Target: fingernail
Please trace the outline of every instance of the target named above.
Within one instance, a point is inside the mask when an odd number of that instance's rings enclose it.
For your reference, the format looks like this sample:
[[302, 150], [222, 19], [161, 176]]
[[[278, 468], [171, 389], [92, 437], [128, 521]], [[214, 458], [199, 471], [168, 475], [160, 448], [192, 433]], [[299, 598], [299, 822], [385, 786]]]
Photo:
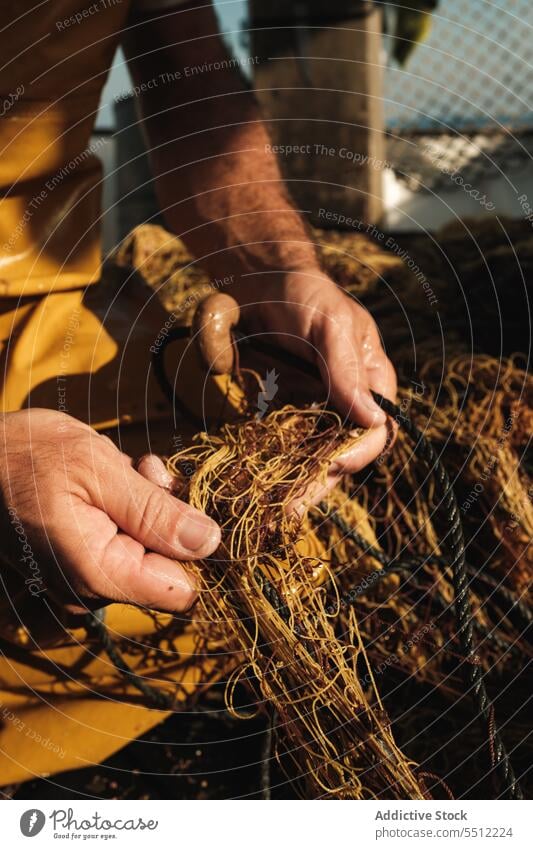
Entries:
[[190, 551], [196, 553], [203, 549], [207, 554], [215, 549], [220, 539], [220, 530], [217, 524], [207, 516], [196, 510], [190, 509], [185, 514], [180, 525], [178, 533], [179, 543]]
[[362, 405], [373, 415], [373, 425], [385, 423], [386, 419], [386, 414], [373, 399], [369, 394], [361, 393], [360, 397]]
[[181, 583], [184, 595], [182, 602], [183, 606], [183, 611], [186, 612], [190, 610], [194, 605], [198, 597], [198, 590], [196, 583], [192, 577], [185, 572], [180, 583]]

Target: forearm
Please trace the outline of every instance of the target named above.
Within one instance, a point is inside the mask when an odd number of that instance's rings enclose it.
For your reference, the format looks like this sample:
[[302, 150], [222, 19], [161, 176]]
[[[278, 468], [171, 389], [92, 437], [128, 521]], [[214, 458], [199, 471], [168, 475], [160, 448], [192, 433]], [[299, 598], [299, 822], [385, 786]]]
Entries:
[[[214, 12], [205, 9], [160, 18], [138, 27], [126, 46], [136, 85], [140, 87], [150, 79], [158, 83], [141, 95], [141, 108], [148, 137], [160, 204], [170, 228], [179, 234], [214, 276], [233, 274], [238, 282], [249, 273], [298, 270], [317, 266], [316, 254], [303, 220], [289, 199], [274, 155], [270, 150], [270, 141], [253, 96], [244, 86], [217, 32]], [[185, 69], [204, 65], [205, 69], [193, 74]]]

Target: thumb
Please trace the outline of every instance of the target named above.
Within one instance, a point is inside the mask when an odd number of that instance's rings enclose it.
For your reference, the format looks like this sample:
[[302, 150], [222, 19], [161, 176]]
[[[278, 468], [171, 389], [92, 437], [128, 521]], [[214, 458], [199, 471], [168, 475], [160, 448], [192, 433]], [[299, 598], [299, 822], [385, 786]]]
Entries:
[[220, 543], [220, 530], [217, 524], [205, 514], [186, 504], [143, 477], [128, 464], [120, 462], [107, 464], [100, 474], [92, 476], [89, 493], [92, 504], [105, 512], [122, 531], [148, 549], [166, 557], [182, 559], [201, 559], [212, 553]]

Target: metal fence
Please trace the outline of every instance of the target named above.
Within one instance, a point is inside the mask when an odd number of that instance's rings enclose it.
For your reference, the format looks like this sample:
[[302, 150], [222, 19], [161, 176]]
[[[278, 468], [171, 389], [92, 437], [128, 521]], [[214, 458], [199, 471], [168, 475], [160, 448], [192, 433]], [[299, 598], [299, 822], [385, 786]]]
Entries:
[[[533, 149], [533, 0], [441, 0], [433, 16], [432, 30], [428, 39], [417, 46], [403, 68], [390, 59], [385, 72], [384, 92], [386, 125], [388, 132], [388, 158], [395, 170], [415, 191], [421, 184], [433, 190], [449, 179], [448, 173], [458, 171], [469, 181], [514, 170], [532, 157]], [[385, 36], [387, 47], [391, 48], [391, 38]]]

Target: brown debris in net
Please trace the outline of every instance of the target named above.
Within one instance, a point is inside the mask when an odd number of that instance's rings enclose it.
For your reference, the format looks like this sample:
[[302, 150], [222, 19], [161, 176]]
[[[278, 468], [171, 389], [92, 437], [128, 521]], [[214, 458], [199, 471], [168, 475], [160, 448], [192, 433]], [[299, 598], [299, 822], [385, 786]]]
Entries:
[[[254, 682], [256, 698], [276, 714], [281, 748], [295, 764], [293, 778], [308, 798], [424, 798], [411, 763], [396, 747], [377, 692], [364, 693], [355, 666], [369, 668], [354, 612], [349, 615], [347, 639], [341, 642], [336, 636], [334, 623], [340, 599], [331, 604], [323, 587], [325, 578], [335, 583], [326, 558], [312, 557], [313, 533], [307, 522], [286, 515], [285, 508], [293, 499], [304, 494], [309, 481], [325, 473], [327, 464], [354, 440], [343, 432], [338, 415], [322, 409], [300, 410], [286, 407], [260, 420], [224, 427], [218, 436], [199, 435], [197, 444], [174, 455], [169, 461], [169, 470], [182, 479], [189, 502], [215, 518], [222, 526], [223, 542], [216, 556], [199, 568], [193, 563], [188, 566], [199, 575], [200, 595], [194, 618], [198, 634], [198, 648], [201, 654], [219, 646], [224, 653], [242, 658], [228, 685], [228, 706], [232, 711], [232, 689], [236, 681], [247, 678]], [[288, 612], [283, 617], [265, 596], [265, 579], [270, 582]], [[184, 463], [194, 467], [194, 474], [186, 481], [181, 472]], [[304, 537], [306, 553], [301, 552]]]
[[[507, 614], [510, 604], [498, 589], [511, 591], [517, 601], [529, 606], [532, 568], [533, 481], [523, 459], [530, 439], [533, 402], [533, 380], [510, 359], [501, 361], [481, 355], [450, 360], [443, 375], [441, 361], [428, 358], [417, 377], [426, 387], [422, 397], [401, 389], [400, 400], [416, 424], [433, 442], [453, 480], [468, 544], [470, 589], [480, 645], [480, 661], [490, 674], [495, 667], [517, 675], [532, 652], [523, 624]], [[449, 668], [450, 659], [460, 660], [455, 632], [452, 576], [441, 541], [447, 529], [438, 523], [438, 507], [426, 478], [426, 470], [415, 461], [409, 441], [400, 430], [394, 450], [378, 464], [369, 482], [363, 481], [354, 494], [339, 491], [333, 496], [341, 516], [353, 527], [362, 527], [353, 502], [367, 510], [370, 524], [361, 535], [390, 558], [417, 558], [419, 565], [402, 577], [391, 575], [359, 600], [359, 623], [374, 668], [380, 668], [391, 654], [400, 657], [395, 671], [446, 690], [452, 696], [463, 692], [461, 675], [447, 675], [443, 684], [443, 668]], [[360, 547], [330, 528], [330, 543], [339, 561], [349, 562], [360, 555]], [[405, 650], [406, 639], [412, 633], [422, 636]], [[369, 571], [379, 566], [368, 554], [364, 559]], [[434, 626], [420, 635], [420, 629], [429, 623]]]

